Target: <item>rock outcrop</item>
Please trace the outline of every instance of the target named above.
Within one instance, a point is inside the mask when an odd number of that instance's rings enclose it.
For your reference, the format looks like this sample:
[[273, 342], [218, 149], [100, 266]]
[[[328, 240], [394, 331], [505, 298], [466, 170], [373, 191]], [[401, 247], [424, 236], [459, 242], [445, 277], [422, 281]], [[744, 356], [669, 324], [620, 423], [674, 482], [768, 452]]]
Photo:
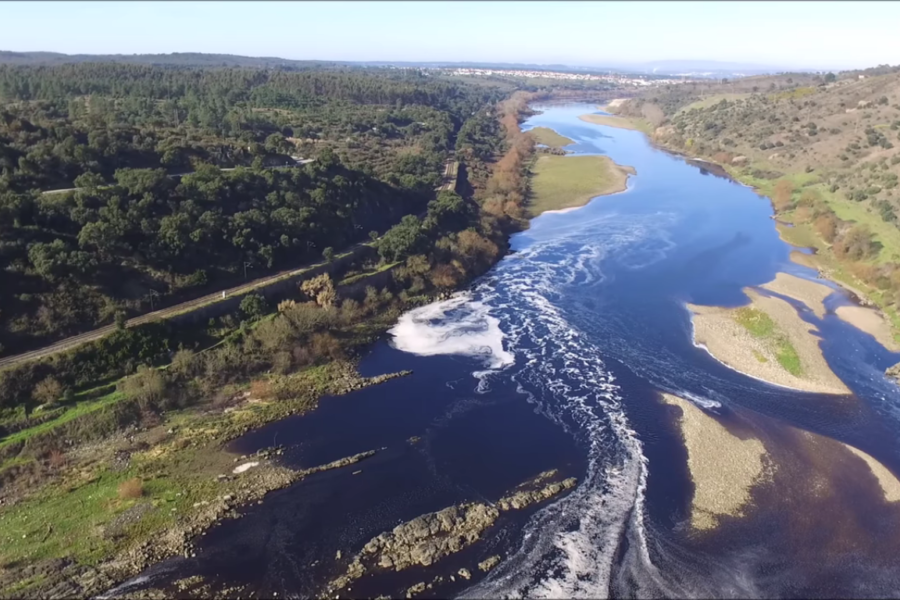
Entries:
[[[327, 588], [326, 595], [330, 596], [371, 570], [387, 570], [400, 571], [415, 566], [428, 566], [448, 555], [453, 554], [475, 543], [487, 529], [493, 525], [502, 512], [522, 509], [533, 504], [547, 500], [576, 485], [576, 478], [570, 478], [560, 481], [549, 481], [557, 475], [555, 470], [543, 473], [534, 479], [519, 486], [502, 498], [494, 505], [476, 502], [470, 502], [448, 507], [439, 511], [422, 515], [370, 540], [353, 559], [344, 574], [332, 581]], [[485, 572], [500, 562], [499, 556], [493, 556], [478, 565]], [[467, 569], [460, 569], [459, 575], [467, 579], [472, 575]]]
[[900, 384], [900, 363], [898, 363], [888, 368], [885, 371], [885, 375]]
[[501, 560], [499, 555], [493, 555], [478, 564], [478, 567], [481, 571], [486, 572], [490, 570], [498, 564]]

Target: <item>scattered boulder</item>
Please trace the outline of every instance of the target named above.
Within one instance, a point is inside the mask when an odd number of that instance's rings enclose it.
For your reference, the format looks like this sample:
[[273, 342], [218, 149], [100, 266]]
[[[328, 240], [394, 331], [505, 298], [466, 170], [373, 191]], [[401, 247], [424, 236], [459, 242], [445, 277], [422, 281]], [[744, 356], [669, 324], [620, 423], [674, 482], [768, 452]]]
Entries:
[[731, 163], [733, 165], [746, 165], [748, 162], [748, 158], [745, 156], [736, 156], [732, 158]]
[[426, 587], [425, 582], [420, 582], [410, 587], [407, 591], [406, 598], [412, 598], [413, 595], [425, 591]]
[[478, 568], [485, 573], [500, 563], [500, 555], [493, 555], [478, 564]]
[[460, 568], [458, 572], [458, 573], [462, 579], [468, 580], [471, 578], [471, 574], [468, 569], [464, 568]]
[[900, 383], [900, 362], [890, 367], [885, 370], [885, 375], [899, 383]]

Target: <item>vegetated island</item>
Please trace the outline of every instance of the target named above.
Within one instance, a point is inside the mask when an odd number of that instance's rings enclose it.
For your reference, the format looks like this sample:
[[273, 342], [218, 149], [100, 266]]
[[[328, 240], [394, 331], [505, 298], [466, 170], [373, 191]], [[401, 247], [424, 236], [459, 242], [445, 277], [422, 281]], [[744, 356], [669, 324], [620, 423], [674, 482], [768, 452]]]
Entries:
[[[795, 308], [783, 299], [764, 295], [750, 288], [743, 289], [751, 301], [748, 306], [729, 308], [686, 305], [693, 314], [694, 342], [706, 348], [714, 358], [733, 369], [774, 384], [806, 391], [831, 394], [849, 394], [849, 389], [831, 370], [824, 358], [816, 336], [809, 332], [814, 327], [801, 319]], [[827, 294], [810, 287], [818, 285], [782, 273], [780, 278], [761, 287], [805, 302], [809, 307], [816, 307]], [[812, 309], [819, 314], [819, 308]]]
[[560, 211], [581, 207], [597, 196], [613, 194], [627, 190], [628, 176], [637, 174], [632, 167], [619, 165], [607, 156], [562, 156], [545, 154], [537, 157], [531, 169], [531, 186], [528, 207], [528, 215], [532, 218], [549, 211]]
[[550, 148], [562, 148], [575, 142], [571, 139], [561, 135], [552, 129], [545, 127], [536, 127], [529, 130], [527, 133], [533, 136], [537, 144], [542, 144]]

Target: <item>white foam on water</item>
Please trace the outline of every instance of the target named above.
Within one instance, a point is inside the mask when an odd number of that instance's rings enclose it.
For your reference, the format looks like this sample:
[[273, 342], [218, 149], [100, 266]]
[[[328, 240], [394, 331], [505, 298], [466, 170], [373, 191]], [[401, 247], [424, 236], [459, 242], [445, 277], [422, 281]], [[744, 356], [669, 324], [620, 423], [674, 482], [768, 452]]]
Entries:
[[462, 355], [481, 359], [490, 370], [499, 369], [514, 364], [515, 356], [503, 348], [503, 334], [499, 327], [499, 320], [489, 314], [489, 308], [484, 303], [473, 301], [470, 293], [459, 293], [449, 299], [424, 306], [403, 314], [389, 333], [393, 336], [393, 346], [400, 350], [422, 356], [449, 355]]
[[680, 391], [672, 394], [681, 398], [690, 400], [695, 404], [706, 409], [712, 409], [721, 408], [722, 404], [718, 401], [707, 398], [685, 391]]
[[558, 306], [567, 289], [602, 285], [608, 276], [600, 269], [606, 261], [626, 258], [632, 249], [632, 261], [619, 263], [627, 269], [642, 268], [665, 257], [672, 244], [664, 237], [668, 216], [658, 215], [640, 219], [593, 215], [588, 227], [553, 227], [551, 240], [539, 240], [516, 254], [515, 260], [505, 260], [474, 291], [405, 313], [392, 331], [396, 348], [421, 355], [452, 354], [481, 357], [490, 370], [479, 372], [478, 393], [489, 391], [492, 379], [511, 379], [525, 399], [574, 438], [587, 451], [587, 466], [576, 487], [567, 495], [536, 512], [524, 527], [522, 545], [475, 586], [465, 591], [463, 597], [606, 598], [610, 593], [618, 553], [624, 538], [629, 540], [628, 553], [645, 588], [674, 595], [652, 560], [644, 520], [644, 494], [649, 470], [642, 444], [628, 421], [620, 389], [590, 337], [568, 322]]

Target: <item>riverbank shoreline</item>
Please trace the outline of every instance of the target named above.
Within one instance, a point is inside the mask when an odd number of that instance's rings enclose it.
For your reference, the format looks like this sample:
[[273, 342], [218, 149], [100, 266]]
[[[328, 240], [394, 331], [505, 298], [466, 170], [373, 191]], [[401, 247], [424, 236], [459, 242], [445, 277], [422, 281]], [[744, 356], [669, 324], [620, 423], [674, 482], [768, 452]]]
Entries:
[[[791, 247], [790, 260], [794, 263], [817, 271], [819, 278], [827, 280], [843, 290], [855, 307], [834, 311], [837, 316], [858, 329], [872, 336], [890, 352], [900, 352], [900, 341], [896, 338], [900, 332], [880, 305], [872, 300], [855, 286], [833, 275], [825, 266], [815, 247], [812, 254], [804, 254], [797, 249], [805, 247], [794, 243], [784, 237], [782, 227], [776, 226], [780, 239]], [[755, 183], [743, 181], [741, 177], [725, 166], [708, 159], [693, 155], [681, 149], [672, 148], [659, 139], [653, 132], [639, 126], [638, 120], [631, 117], [612, 115], [614, 121], [602, 122], [580, 117], [582, 120], [608, 126], [641, 131], [645, 134], [648, 142], [655, 148], [684, 160], [688, 163], [709, 173], [753, 190], [757, 195], [772, 202]], [[605, 115], [585, 115], [585, 117], [605, 117]], [[777, 221], [774, 205], [772, 219]]]
[[[322, 334], [320, 321], [302, 322], [306, 336], [285, 351], [286, 365], [225, 378], [195, 395], [177, 405], [151, 411], [120, 391], [110, 402], [110, 412], [135, 408], [128, 421], [108, 423], [100, 438], [83, 439], [73, 432], [54, 454], [58, 463], [39, 482], [22, 475], [15, 491], [7, 484], [0, 499], [0, 515], [6, 535], [0, 579], [0, 596], [95, 596], [136, 575], [153, 563], [180, 554], [191, 555], [194, 541], [218, 521], [261, 499], [267, 492], [288, 486], [311, 472], [291, 470], [272, 463], [276, 455], [239, 457], [229, 449], [229, 442], [264, 425], [292, 416], [312, 412], [322, 398], [340, 395], [405, 375], [407, 371], [363, 378], [356, 370], [359, 356], [385, 334], [401, 312], [446, 297], [451, 290], [461, 290], [503, 258], [509, 250], [509, 237], [528, 225], [514, 214], [498, 217], [499, 226], [476, 238], [482, 252], [465, 266], [446, 266], [444, 279], [409, 295], [398, 275], [365, 289], [367, 303], [356, 297], [301, 293], [298, 298], [256, 320], [248, 319], [233, 346], [244, 362], [252, 362], [246, 340], [257, 330], [295, 310], [302, 321], [302, 302], [313, 296], [309, 312], [333, 317], [332, 326]], [[514, 103], [500, 110], [519, 121], [521, 108]], [[321, 353], [309, 358], [300, 342], [321, 346]], [[165, 367], [145, 370], [152, 375], [184, 369], [184, 365], [169, 370]], [[507, 188], [519, 180], [499, 186], [503, 192], [524, 195], [524, 190]], [[171, 385], [156, 395], [164, 397], [180, 392]], [[5, 473], [10, 481], [22, 471], [20, 464], [11, 464], [16, 473]], [[255, 482], [250, 488], [231, 489], [247, 479]], [[427, 269], [436, 268], [437, 259], [428, 256]], [[522, 136], [517, 124], [507, 137]], [[74, 536], [72, 530], [84, 527], [84, 536]], [[525, 159], [532, 147], [520, 144]], [[257, 339], [284, 337], [283, 331]], [[193, 365], [187, 372], [206, 371]], [[316, 467], [317, 471], [344, 465]]]

